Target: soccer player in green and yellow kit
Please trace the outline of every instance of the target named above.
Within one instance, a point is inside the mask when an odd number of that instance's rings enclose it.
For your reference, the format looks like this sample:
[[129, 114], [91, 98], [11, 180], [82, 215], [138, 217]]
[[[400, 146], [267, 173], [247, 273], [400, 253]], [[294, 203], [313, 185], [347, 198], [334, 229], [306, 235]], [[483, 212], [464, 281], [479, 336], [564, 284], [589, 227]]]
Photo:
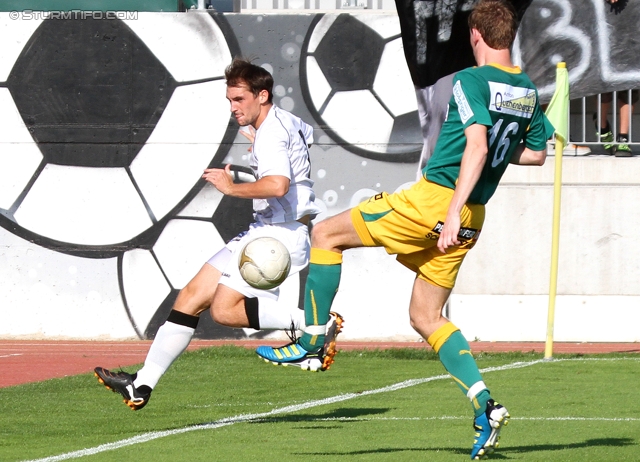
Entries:
[[433, 155], [422, 172], [422, 178], [409, 189], [393, 194], [381, 193], [352, 209], [318, 223], [313, 230], [309, 274], [305, 290], [305, 313], [307, 327], [298, 341], [280, 348], [260, 347], [257, 352], [264, 359], [278, 364], [297, 365], [304, 369], [317, 370], [326, 353], [322, 350], [330, 308], [340, 281], [342, 252], [347, 249], [366, 246], [383, 247], [399, 261], [416, 273], [409, 309], [412, 326], [437, 352], [442, 363], [471, 402], [474, 412], [475, 439], [470, 458], [478, 459], [494, 451], [501, 428], [509, 421], [507, 409], [493, 400], [483, 381], [467, 341], [458, 328], [442, 315], [442, 310], [452, 290], [462, 261], [479, 237], [484, 220], [485, 208], [509, 163], [524, 165], [543, 165], [546, 155], [546, 141], [553, 133], [553, 128], [540, 108], [537, 91], [528, 76], [512, 63], [510, 49], [515, 38], [517, 25], [513, 8], [501, 0], [480, 0], [469, 17], [470, 39], [478, 67], [467, 69], [456, 74], [447, 116]]

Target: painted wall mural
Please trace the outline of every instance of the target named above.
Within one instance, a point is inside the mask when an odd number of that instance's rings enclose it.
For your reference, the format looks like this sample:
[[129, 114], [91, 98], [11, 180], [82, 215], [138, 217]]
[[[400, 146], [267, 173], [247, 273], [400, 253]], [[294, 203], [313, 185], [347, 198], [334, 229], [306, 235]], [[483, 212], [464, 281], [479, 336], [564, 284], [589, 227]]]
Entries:
[[[230, 119], [223, 78], [224, 67], [238, 54], [253, 57], [276, 76], [275, 103], [317, 126], [326, 118], [335, 128], [330, 135], [317, 130], [313, 156], [316, 181], [328, 185], [317, 193], [328, 214], [367, 197], [380, 188], [384, 163], [412, 160], [420, 146], [415, 133], [410, 147], [393, 153], [393, 137], [403, 137], [389, 114], [384, 129], [379, 122], [377, 143], [367, 143], [364, 135], [371, 118], [361, 123], [358, 138], [343, 132], [334, 107], [341, 93], [319, 95], [312, 79], [300, 78], [301, 54], [310, 27], [321, 15], [288, 16], [286, 33], [281, 33], [284, 17], [200, 14], [147, 14], [132, 20], [54, 20], [17, 22], [2, 17], [7, 42], [0, 84], [2, 132], [2, 176], [0, 198], [2, 293], [0, 335], [26, 335], [92, 337], [100, 336], [152, 338], [182, 288], [210, 255], [250, 223], [251, 202], [225, 197], [199, 179], [203, 168], [232, 163], [240, 181], [246, 181], [247, 145]], [[219, 326], [204, 315], [196, 336], [208, 338], [260, 335]], [[393, 15], [375, 22], [391, 31], [380, 41], [374, 68], [382, 62], [386, 42], [394, 42], [392, 52], [401, 46]], [[415, 166], [401, 163], [392, 175], [384, 174], [386, 188], [395, 187], [413, 178]], [[417, 128], [416, 102], [409, 98], [397, 118], [414, 118], [412, 129]], [[301, 285], [289, 282], [283, 289], [283, 297], [299, 302]], [[335, 159], [347, 154], [352, 176], [337, 175]], [[356, 122], [370, 109], [362, 106], [362, 98], [353, 98], [351, 118]], [[367, 85], [351, 91], [369, 92], [369, 101], [378, 105], [378, 115], [387, 105]], [[330, 52], [329, 37], [315, 54], [323, 66]], [[398, 76], [398, 57], [391, 58], [389, 79]], [[306, 106], [305, 101], [319, 101], [322, 97], [335, 103]], [[25, 313], [33, 313], [35, 319], [23, 323]], [[368, 18], [356, 19], [362, 30]], [[367, 29], [370, 37], [377, 37], [372, 27]], [[335, 74], [345, 83], [350, 76]], [[363, 176], [368, 167], [377, 173]]]
[[[27, 336], [93, 338], [152, 338], [182, 287], [214, 252], [251, 221], [251, 203], [223, 196], [200, 179], [203, 168], [232, 163], [238, 181], [252, 181], [246, 170], [248, 145], [229, 116], [222, 70], [238, 53], [269, 69], [275, 77], [274, 102], [314, 125], [316, 142], [311, 151], [313, 176], [318, 202], [323, 211], [318, 220], [343, 210], [382, 190], [394, 191], [414, 181], [422, 142], [413, 85], [404, 58], [397, 15], [390, 13], [227, 15], [192, 12], [188, 13], [140, 13], [132, 20], [12, 20], [7, 13], [0, 13], [0, 225], [0, 336]], [[223, 328], [203, 315], [196, 337], [227, 338], [262, 335], [253, 331]], [[527, 66], [552, 68], [549, 56], [536, 54], [530, 38], [523, 34], [520, 53]], [[537, 25], [547, 17], [545, 11], [566, 6], [560, 0], [535, 0], [527, 13]], [[577, 66], [576, 83], [599, 81], [614, 85], [595, 70]], [[281, 295], [287, 302], [300, 300], [300, 281], [287, 281]], [[558, 24], [549, 18], [547, 26], [551, 32]]]
[[[17, 47], [23, 45], [0, 90], [2, 95], [4, 159], [0, 219], [4, 229], [31, 243], [34, 253], [46, 249], [53, 252], [37, 258], [42, 269], [33, 272], [71, 270], [69, 284], [56, 285], [55, 275], [39, 283], [59, 296], [66, 293], [71, 304], [78, 305], [77, 266], [67, 262], [78, 260], [92, 268], [94, 261], [111, 262], [110, 285], [118, 289], [120, 300], [106, 287], [91, 292], [99, 299], [105, 297], [122, 308], [136, 337], [150, 337], [164, 319], [177, 293], [203, 261], [184, 261], [185, 246], [195, 247], [191, 253], [212, 253], [241, 230], [251, 218], [250, 203], [219, 195], [213, 188], [204, 188], [199, 179], [204, 167], [221, 164], [228, 152], [233, 137], [225, 95], [224, 68], [238, 51], [237, 42], [227, 41], [221, 28], [209, 15], [142, 15], [133, 21], [59, 20], [42, 21]], [[217, 328], [210, 320], [200, 328], [210, 336]], [[21, 304], [3, 304], [4, 310]], [[63, 268], [57, 259], [65, 255]]]
[[336, 143], [363, 157], [391, 162], [416, 162], [422, 148], [422, 142], [416, 102], [403, 53], [403, 48], [397, 18], [392, 15], [372, 15], [368, 13], [358, 14], [318, 15], [311, 24], [304, 43], [300, 65], [303, 97], [315, 120]]

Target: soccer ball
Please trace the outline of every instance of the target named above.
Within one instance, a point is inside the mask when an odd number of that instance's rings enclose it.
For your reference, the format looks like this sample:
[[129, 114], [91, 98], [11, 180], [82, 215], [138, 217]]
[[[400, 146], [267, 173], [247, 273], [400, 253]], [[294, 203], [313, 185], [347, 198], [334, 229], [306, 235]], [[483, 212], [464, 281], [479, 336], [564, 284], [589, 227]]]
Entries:
[[317, 122], [337, 144], [363, 157], [390, 162], [417, 162], [423, 143], [414, 88], [404, 56], [399, 25], [395, 17], [366, 13], [324, 14], [310, 29], [303, 46], [301, 61], [301, 79], [303, 95], [306, 103]]
[[291, 260], [290, 255], [287, 249], [279, 240], [269, 237], [260, 237], [251, 241], [245, 246], [240, 254], [239, 261], [239, 267], [240, 273], [244, 280], [252, 287], [265, 290], [272, 289], [280, 285], [288, 276], [291, 266]]

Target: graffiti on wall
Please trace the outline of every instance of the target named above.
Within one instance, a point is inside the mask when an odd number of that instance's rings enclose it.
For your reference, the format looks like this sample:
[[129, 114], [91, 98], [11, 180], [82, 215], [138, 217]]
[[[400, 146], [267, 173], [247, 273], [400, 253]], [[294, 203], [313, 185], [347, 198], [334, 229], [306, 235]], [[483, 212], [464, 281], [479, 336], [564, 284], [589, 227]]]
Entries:
[[561, 60], [567, 63], [572, 99], [612, 91], [620, 91], [638, 87], [640, 80], [640, 39], [635, 31], [640, 17], [640, 4], [623, 1], [611, 4], [603, 0], [586, 0], [578, 2], [566, 0], [534, 0], [524, 16], [520, 29], [518, 51], [524, 67], [537, 85], [542, 99], [548, 101], [553, 94], [555, 79], [555, 64]]

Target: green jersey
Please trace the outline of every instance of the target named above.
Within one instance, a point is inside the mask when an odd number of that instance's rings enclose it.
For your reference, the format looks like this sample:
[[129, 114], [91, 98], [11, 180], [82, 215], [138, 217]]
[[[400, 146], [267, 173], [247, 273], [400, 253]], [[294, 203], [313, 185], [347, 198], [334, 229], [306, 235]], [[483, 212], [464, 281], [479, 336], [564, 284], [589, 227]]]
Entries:
[[518, 68], [506, 68], [495, 65], [486, 65], [481, 67], [468, 68], [456, 74], [453, 81], [453, 94], [449, 103], [447, 115], [440, 134], [433, 154], [422, 172], [427, 180], [454, 189], [459, 176], [461, 162], [466, 143], [465, 129], [472, 124], [477, 123], [488, 127], [487, 137], [488, 155], [480, 177], [467, 202], [485, 205], [494, 193], [503, 174], [518, 144], [523, 141], [526, 147], [537, 151], [546, 149], [546, 142], [553, 134], [554, 128], [547, 119], [540, 107], [536, 88], [527, 75]]

